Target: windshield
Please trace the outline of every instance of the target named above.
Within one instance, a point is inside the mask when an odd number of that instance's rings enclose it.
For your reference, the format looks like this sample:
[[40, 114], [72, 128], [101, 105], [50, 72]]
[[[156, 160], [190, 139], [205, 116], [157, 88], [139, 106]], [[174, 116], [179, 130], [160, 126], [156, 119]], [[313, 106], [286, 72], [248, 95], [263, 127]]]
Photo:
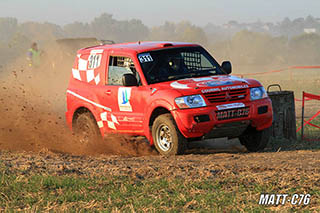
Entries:
[[144, 74], [147, 80], [148, 84], [152, 84], [162, 82], [193, 77], [214, 75], [225, 74], [221, 69], [217, 62], [201, 47], [183, 47], [181, 48], [176, 48], [164, 49], [141, 53], [138, 57], [140, 63]]

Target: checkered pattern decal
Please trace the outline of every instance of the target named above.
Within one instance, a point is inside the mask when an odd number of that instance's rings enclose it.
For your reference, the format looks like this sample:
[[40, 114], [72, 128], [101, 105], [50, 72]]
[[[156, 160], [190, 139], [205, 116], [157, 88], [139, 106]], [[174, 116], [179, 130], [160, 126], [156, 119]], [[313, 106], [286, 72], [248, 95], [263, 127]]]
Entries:
[[72, 72], [73, 78], [78, 80], [96, 84], [97, 86], [100, 82], [101, 78], [100, 79], [100, 74], [97, 69], [100, 66], [102, 57], [103, 50], [91, 50], [90, 55], [86, 54], [84, 55], [78, 54], [77, 57], [77, 62], [78, 62], [76, 67], [72, 69]]
[[99, 121], [97, 122], [99, 127], [100, 128], [104, 127], [104, 123], [105, 124], [110, 128], [116, 130], [116, 124], [119, 125], [119, 122], [117, 120], [116, 116], [115, 116], [110, 112], [104, 112], [100, 114], [101, 121]]

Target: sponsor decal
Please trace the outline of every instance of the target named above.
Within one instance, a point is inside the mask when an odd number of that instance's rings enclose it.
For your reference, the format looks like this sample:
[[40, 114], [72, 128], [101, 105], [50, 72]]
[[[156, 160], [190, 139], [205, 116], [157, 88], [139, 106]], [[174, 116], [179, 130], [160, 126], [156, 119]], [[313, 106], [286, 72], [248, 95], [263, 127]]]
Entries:
[[95, 69], [99, 67], [101, 63], [102, 55], [103, 54], [95, 54], [95, 53], [93, 54], [91, 53], [88, 59], [89, 64], [88, 65], [88, 69]]
[[226, 85], [231, 85], [234, 83], [231, 81], [210, 81], [206, 82], [206, 85], [212, 87]]
[[122, 120], [120, 119], [119, 118], [120, 121], [129, 122], [135, 122], [135, 121], [134, 117], [130, 117], [124, 116]]
[[207, 93], [216, 92], [229, 90], [240, 89], [248, 88], [250, 87], [246, 84], [242, 85], [228, 86], [220, 88], [204, 89], [200, 91], [203, 93]]
[[121, 87], [120, 87], [118, 91], [118, 104], [120, 111], [123, 111], [132, 112], [132, 107], [130, 103], [131, 92], [131, 88]]
[[91, 49], [90, 54], [99, 54], [103, 53], [103, 49], [94, 49], [96, 50], [92, 50]]
[[213, 79], [210, 77], [203, 77], [201, 78], [193, 78], [192, 80], [196, 82], [205, 81], [209, 81]]
[[228, 85], [232, 85], [233, 83], [232, 81], [218, 80], [213, 80], [215, 81], [210, 80], [212, 81], [201, 82], [196, 85], [199, 87], [212, 87], [221, 86]]
[[216, 112], [216, 116], [218, 120], [224, 120], [238, 118], [248, 117], [249, 113], [249, 107], [244, 107], [246, 108], [242, 108], [230, 109], [218, 111]]
[[189, 87], [185, 84], [181, 84], [176, 81], [170, 84], [171, 86], [172, 87], [176, 89], [189, 89]]
[[153, 60], [153, 59], [149, 53], [144, 53], [146, 54], [141, 54], [138, 56], [140, 63], [152, 62]]
[[201, 90], [203, 94], [204, 93], [217, 92], [221, 91], [220, 88], [211, 88], [213, 89], [209, 89]]
[[245, 107], [245, 104], [243, 103], [232, 103], [228, 104], [218, 105], [217, 108], [218, 110], [222, 110], [229, 109], [238, 108]]
[[230, 86], [222, 87], [221, 90], [223, 91], [227, 90], [242, 89], [250, 87], [246, 84], [242, 85]]

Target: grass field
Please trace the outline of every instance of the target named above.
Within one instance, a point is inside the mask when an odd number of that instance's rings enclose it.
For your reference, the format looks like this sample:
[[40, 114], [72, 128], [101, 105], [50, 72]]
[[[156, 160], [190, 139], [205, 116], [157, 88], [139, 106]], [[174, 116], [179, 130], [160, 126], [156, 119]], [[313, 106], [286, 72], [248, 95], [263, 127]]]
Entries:
[[[25, 210], [32, 211], [68, 211], [72, 212], [100, 210], [117, 212], [122, 211], [128, 212], [189, 211], [197, 211], [232, 212], [247, 211], [253, 212], [281, 210], [292, 211], [301, 210], [316, 211], [320, 206], [320, 183], [319, 163], [320, 151], [287, 151], [285, 152], [271, 152], [246, 154], [225, 153], [206, 155], [189, 155], [166, 158], [160, 156], [131, 158], [116, 156], [91, 157], [50, 154], [51, 153], [39, 154], [2, 152], [0, 164], [0, 209], [7, 211]], [[311, 201], [308, 206], [287, 204], [276, 206], [263, 206], [258, 204], [261, 193], [283, 193], [291, 195], [296, 193], [303, 194], [310, 193]]]

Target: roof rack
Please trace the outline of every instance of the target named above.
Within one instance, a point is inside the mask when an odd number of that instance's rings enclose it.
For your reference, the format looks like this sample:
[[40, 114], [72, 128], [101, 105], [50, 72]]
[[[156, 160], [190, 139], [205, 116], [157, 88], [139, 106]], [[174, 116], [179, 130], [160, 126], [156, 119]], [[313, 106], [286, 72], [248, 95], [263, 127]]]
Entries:
[[112, 40], [99, 40], [101, 45], [111, 44], [115, 44], [116, 43]]

